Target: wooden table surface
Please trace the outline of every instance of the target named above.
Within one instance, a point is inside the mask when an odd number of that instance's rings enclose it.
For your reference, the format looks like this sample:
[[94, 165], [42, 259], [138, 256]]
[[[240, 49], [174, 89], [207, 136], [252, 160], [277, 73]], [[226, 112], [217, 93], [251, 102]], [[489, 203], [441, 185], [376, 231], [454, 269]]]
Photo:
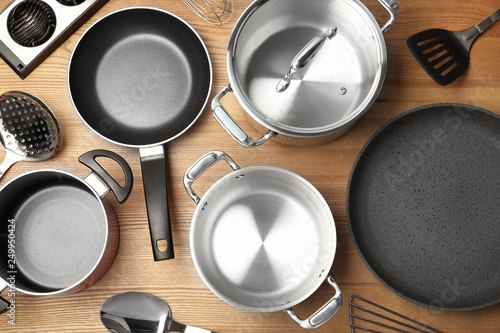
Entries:
[[[313, 184], [325, 197], [335, 217], [338, 236], [337, 252], [331, 273], [343, 290], [346, 300], [338, 315], [316, 331], [321, 332], [347, 332], [349, 328], [347, 299], [355, 293], [446, 332], [500, 332], [500, 305], [475, 311], [458, 313], [431, 310], [404, 300], [383, 286], [366, 268], [353, 246], [346, 223], [345, 196], [348, 177], [355, 158], [366, 141], [385, 122], [407, 110], [430, 103], [453, 102], [475, 105], [500, 114], [500, 24], [494, 26], [477, 40], [473, 48], [470, 66], [465, 74], [452, 84], [442, 87], [430, 79], [413, 58], [406, 46], [406, 40], [410, 35], [428, 28], [439, 27], [457, 31], [470, 27], [498, 9], [498, 0], [462, 1], [401, 0], [399, 18], [385, 36], [388, 54], [388, 71], [384, 86], [376, 102], [362, 119], [344, 136], [326, 145], [308, 148], [292, 147], [273, 142], [252, 149], [240, 147], [222, 130], [207, 107], [202, 116], [186, 134], [167, 144], [170, 209], [176, 255], [174, 260], [154, 262], [152, 256], [138, 150], [115, 145], [100, 138], [84, 125], [72, 107], [67, 88], [67, 66], [72, 51], [80, 36], [97, 19], [117, 9], [139, 5], [157, 7], [177, 14], [193, 26], [205, 41], [212, 60], [214, 77], [211, 98], [228, 83], [226, 64], [226, 48], [234, 23], [251, 0], [235, 0], [236, 9], [233, 18], [222, 26], [212, 26], [196, 16], [179, 0], [111, 0], [23, 81], [4, 63], [0, 61], [0, 91], [21, 90], [38, 96], [54, 111], [61, 124], [63, 136], [62, 146], [51, 160], [35, 163], [22, 162], [14, 165], [0, 181], [0, 186], [21, 173], [40, 168], [61, 169], [84, 178], [90, 171], [76, 160], [80, 155], [90, 150], [100, 148], [112, 150], [124, 157], [132, 167], [135, 179], [133, 191], [128, 200], [120, 205], [112, 196], [108, 197], [118, 216], [121, 236], [118, 253], [108, 272], [93, 286], [76, 294], [62, 296], [36, 297], [16, 294], [15, 326], [10, 325], [5, 315], [0, 317], [0, 332], [106, 332], [99, 319], [99, 308], [110, 295], [133, 290], [154, 294], [169, 304], [177, 321], [222, 333], [239, 332], [303, 332], [284, 312], [258, 313], [244, 311], [224, 303], [205, 286], [197, 274], [190, 255], [189, 234], [191, 220], [195, 205], [184, 189], [182, 181], [184, 173], [192, 163], [205, 153], [214, 149], [226, 151], [240, 166], [269, 165], [285, 168], [301, 175]], [[332, 289], [324, 284], [315, 294], [295, 308], [302, 317], [308, 316], [332, 296]], [[227, 166], [218, 164], [195, 183], [195, 190], [202, 194], [219, 178], [228, 172]], [[248, 132], [257, 135], [247, 122], [233, 95], [224, 99], [225, 105]], [[376, 0], [364, 0], [379, 22], [385, 22], [387, 14]], [[117, 178], [122, 179], [119, 168], [113, 163], [103, 162]], [[1, 0], [0, 7], [5, 7], [9, 1]], [[5, 155], [2, 149], [0, 159]]]

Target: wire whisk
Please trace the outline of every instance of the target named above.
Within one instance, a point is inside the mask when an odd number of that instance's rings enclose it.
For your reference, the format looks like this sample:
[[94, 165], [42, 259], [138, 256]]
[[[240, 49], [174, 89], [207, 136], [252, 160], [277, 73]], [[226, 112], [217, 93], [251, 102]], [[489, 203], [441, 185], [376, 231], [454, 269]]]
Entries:
[[189, 8], [198, 16], [207, 22], [216, 25], [220, 25], [228, 21], [232, 16], [234, 9], [234, 5], [233, 0], [182, 0], [186, 5]]

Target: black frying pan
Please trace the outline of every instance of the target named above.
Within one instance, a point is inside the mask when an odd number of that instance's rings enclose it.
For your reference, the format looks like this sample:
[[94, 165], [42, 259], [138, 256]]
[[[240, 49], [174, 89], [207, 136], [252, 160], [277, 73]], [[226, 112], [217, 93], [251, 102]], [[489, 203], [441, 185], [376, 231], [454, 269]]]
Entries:
[[354, 244], [366, 265], [380, 281], [397, 294], [418, 304], [439, 310], [462, 311], [481, 308], [500, 302], [500, 116], [473, 106], [454, 104], [435, 104], [421, 107], [407, 112], [390, 121], [374, 134], [360, 152], [352, 170], [348, 184], [346, 202], [348, 224]]
[[185, 21], [170, 13], [155, 8], [135, 7], [116, 11], [99, 20], [86, 31], [77, 44], [70, 60], [68, 78], [69, 91], [75, 108], [84, 122], [101, 137], [120, 145], [140, 148], [141, 161], [153, 252], [155, 260], [171, 259], [174, 255], [167, 201], [166, 169], [165, 156], [163, 144], [183, 134], [201, 115], [210, 94], [212, 78], [211, 64], [208, 52], [201, 38]]

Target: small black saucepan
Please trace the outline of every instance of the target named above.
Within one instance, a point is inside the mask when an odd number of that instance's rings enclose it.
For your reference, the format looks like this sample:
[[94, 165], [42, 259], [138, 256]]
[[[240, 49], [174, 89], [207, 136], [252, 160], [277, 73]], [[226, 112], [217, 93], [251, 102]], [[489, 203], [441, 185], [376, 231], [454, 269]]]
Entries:
[[87, 30], [76, 45], [69, 64], [68, 81], [70, 95], [75, 108], [83, 121], [96, 133], [107, 140], [123, 146], [140, 148], [142, 170], [154, 259], [161, 260], [173, 258], [174, 254], [167, 201], [166, 165], [163, 145], [187, 131], [201, 115], [210, 94], [212, 78], [211, 64], [208, 52], [201, 38], [192, 27], [180, 18], [163, 10], [147, 7], [134, 7], [120, 10], [103, 17]]
[[[96, 150], [85, 153], [78, 160], [94, 171], [84, 180], [69, 173], [56, 170], [39, 170], [26, 173], [15, 178], [0, 189], [0, 289], [8, 285], [25, 294], [38, 295], [68, 294], [80, 291], [88, 287], [98, 280], [109, 269], [118, 248], [119, 232], [116, 215], [111, 205], [104, 197], [109, 191], [113, 192], [120, 203], [124, 202], [131, 192], [133, 181], [131, 169], [124, 159], [112, 152], [103, 150]], [[96, 157], [104, 157], [112, 159], [118, 163], [125, 173], [125, 183], [122, 187], [95, 161]]]

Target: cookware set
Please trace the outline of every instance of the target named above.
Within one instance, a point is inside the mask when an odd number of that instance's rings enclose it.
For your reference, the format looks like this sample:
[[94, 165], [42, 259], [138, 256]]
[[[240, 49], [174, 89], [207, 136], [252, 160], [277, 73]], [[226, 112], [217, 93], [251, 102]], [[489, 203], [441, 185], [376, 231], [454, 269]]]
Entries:
[[[489, 306], [500, 301], [497, 201], [500, 196], [500, 172], [494, 167], [499, 159], [499, 116], [481, 108], [460, 104], [433, 104], [410, 110], [389, 121], [368, 140], [356, 159], [347, 184], [346, 203], [347, 223], [353, 242], [363, 262], [378, 280], [403, 299], [438, 310], [465, 311]], [[395, 0], [378, 0], [390, 17], [381, 27], [370, 11], [359, 0], [255, 0], [245, 9], [232, 30], [227, 49], [228, 84], [212, 99], [211, 112], [219, 124], [242, 147], [256, 147], [271, 139], [293, 147], [325, 144], [345, 134], [370, 108], [382, 90], [387, 70], [387, 54], [384, 35], [397, 19], [399, 8]], [[190, 252], [197, 274], [212, 293], [233, 307], [253, 312], [286, 312], [301, 328], [314, 329], [331, 320], [343, 305], [344, 294], [331, 274], [337, 247], [336, 224], [328, 203], [314, 185], [296, 173], [274, 166], [253, 165], [242, 168], [226, 153], [213, 149], [194, 162], [184, 174], [184, 188], [196, 204], [190, 228]], [[210, 55], [200, 35], [182, 18], [159, 8], [132, 7], [112, 12], [93, 23], [81, 36], [70, 57], [67, 79], [70, 100], [82, 122], [101, 138], [124, 147], [139, 148], [153, 257], [155, 261], [175, 258], [168, 205], [165, 145], [185, 133], [200, 117], [210, 97], [213, 77]], [[16, 232], [16, 289], [26, 294], [38, 296], [75, 293], [84, 290], [97, 281], [111, 265], [118, 249], [119, 229], [115, 212], [105, 196], [111, 191], [122, 204], [132, 191], [133, 174], [125, 159], [108, 150], [92, 150], [78, 159], [93, 171], [85, 180], [63, 171], [48, 169], [27, 172], [7, 182], [0, 190], [0, 288], [9, 286], [10, 234]], [[52, 156], [59, 147], [61, 130], [53, 113], [40, 99], [18, 90], [0, 95], [0, 141], [6, 150], [6, 159], [0, 166], [0, 177], [14, 162], [43, 160]], [[168, 304], [150, 294], [127, 292], [112, 296], [101, 305], [101, 321], [110, 332], [212, 332], [174, 322]], [[456, 79], [466, 67], [472, 41], [498, 18], [498, 11], [488, 19], [459, 35], [437, 29], [416, 35], [407, 41], [413, 53], [438, 83], [447, 84]], [[63, 36], [49, 6], [39, 0], [24, 0], [8, 18], [11, 39], [27, 48]], [[434, 38], [432, 45], [439, 44], [460, 64], [446, 75], [436, 75], [420, 40]], [[184, 1], [197, 15], [219, 26], [231, 16], [232, 0], [220, 3], [209, 1], [212, 11], [208, 13], [194, 1]], [[232, 91], [250, 124], [263, 136], [255, 140], [233, 119], [220, 100]], [[325, 285], [330, 286], [331, 297], [315, 313], [303, 320], [293, 310]], [[193, 183], [221, 160], [232, 169], [200, 196], [193, 188]], [[125, 175], [124, 186], [119, 185], [95, 159], [104, 157], [118, 162]], [[33, 69], [6, 52], [1, 57], [23, 77]], [[20, 26], [22, 16], [35, 15], [39, 30]], [[88, 12], [101, 4], [96, 1], [86, 4]], [[467, 286], [456, 295], [452, 284]], [[295, 274], [293, 267], [303, 267], [302, 275]]]

